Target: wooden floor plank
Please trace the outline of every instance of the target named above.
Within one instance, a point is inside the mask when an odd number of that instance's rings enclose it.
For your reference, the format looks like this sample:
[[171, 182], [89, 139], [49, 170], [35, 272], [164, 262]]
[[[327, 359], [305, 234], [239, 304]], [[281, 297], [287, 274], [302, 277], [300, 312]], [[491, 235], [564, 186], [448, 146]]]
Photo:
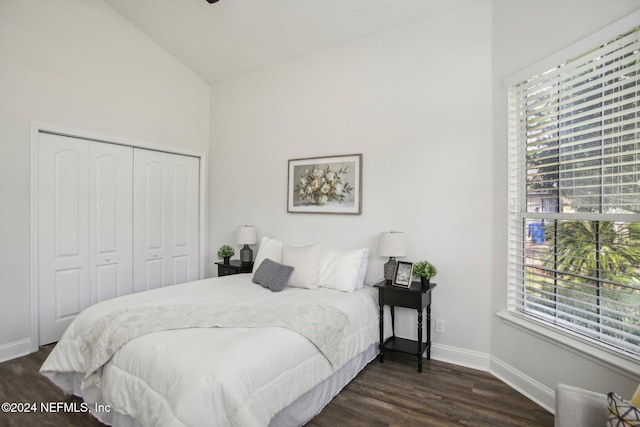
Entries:
[[[553, 415], [488, 373], [433, 360], [423, 362], [423, 373], [418, 373], [415, 358], [400, 354], [385, 354], [385, 363], [373, 361], [336, 396], [307, 426], [312, 427], [356, 427], [455, 426], [548, 427], [553, 426]], [[53, 347], [45, 346], [35, 353], [0, 364], [0, 402], [64, 402], [70, 398], [37, 371]], [[36, 425], [55, 427], [62, 426], [77, 426], [98, 427], [103, 425], [88, 414], [63, 412], [54, 414], [12, 414], [0, 413], [0, 426], [5, 427]]]

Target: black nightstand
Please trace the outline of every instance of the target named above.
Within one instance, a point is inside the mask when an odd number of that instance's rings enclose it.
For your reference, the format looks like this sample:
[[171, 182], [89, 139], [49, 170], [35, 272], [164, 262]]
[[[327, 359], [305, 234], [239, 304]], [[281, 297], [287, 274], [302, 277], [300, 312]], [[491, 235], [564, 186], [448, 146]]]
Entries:
[[[431, 292], [437, 285], [432, 283], [423, 287], [420, 282], [413, 281], [409, 288], [396, 287], [383, 281], [374, 285], [379, 291], [380, 327], [380, 362], [384, 363], [384, 350], [397, 351], [416, 355], [418, 363], [418, 372], [422, 372], [422, 354], [426, 351], [427, 359], [430, 359], [431, 341], [431, 333], [430, 329], [431, 317]], [[417, 315], [418, 341], [401, 338], [395, 336], [394, 307], [399, 307], [412, 308], [417, 310]], [[384, 305], [389, 305], [391, 310], [392, 328], [392, 336], [383, 341], [384, 333]], [[422, 312], [426, 307], [426, 342], [422, 342], [423, 316]]]
[[243, 263], [239, 260], [232, 260], [228, 263], [220, 262], [215, 262], [218, 266], [218, 277], [229, 275], [244, 273], [251, 273], [253, 266], [253, 262], [249, 263]]

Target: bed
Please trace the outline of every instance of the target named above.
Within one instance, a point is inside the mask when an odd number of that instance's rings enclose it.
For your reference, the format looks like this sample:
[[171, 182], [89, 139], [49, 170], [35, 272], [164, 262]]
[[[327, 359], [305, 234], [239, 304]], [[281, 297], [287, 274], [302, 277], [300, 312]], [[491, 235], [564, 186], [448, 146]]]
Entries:
[[[297, 261], [285, 255], [278, 260], [297, 265], [300, 274], [318, 268], [319, 282], [329, 282], [332, 275], [336, 286], [295, 287], [287, 286], [277, 292], [255, 282], [255, 274], [240, 274], [202, 280], [121, 297], [91, 306], [76, 318], [42, 366], [41, 372], [66, 392], [82, 397], [93, 415], [106, 424], [120, 426], [301, 426], [315, 416], [378, 352], [379, 319], [376, 289], [361, 284], [342, 289], [346, 260], [352, 261], [350, 269], [355, 275], [357, 257], [347, 257], [347, 252], [316, 251], [315, 261], [309, 263], [309, 251], [295, 250], [296, 255], [305, 255]], [[269, 253], [265, 251], [256, 258], [256, 264], [261, 263]], [[363, 279], [361, 262], [358, 266], [357, 282]]]

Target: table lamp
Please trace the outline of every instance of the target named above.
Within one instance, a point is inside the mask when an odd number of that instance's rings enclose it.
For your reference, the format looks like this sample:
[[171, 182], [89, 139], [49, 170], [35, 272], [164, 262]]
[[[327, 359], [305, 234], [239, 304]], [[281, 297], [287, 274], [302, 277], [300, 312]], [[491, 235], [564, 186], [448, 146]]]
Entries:
[[252, 262], [253, 258], [253, 254], [252, 250], [249, 245], [257, 243], [257, 236], [256, 231], [254, 226], [245, 225], [238, 227], [236, 238], [236, 243], [244, 245], [240, 252], [240, 259], [243, 264]]
[[389, 231], [391, 232], [383, 232], [380, 236], [379, 241], [378, 254], [381, 256], [388, 256], [389, 260], [384, 265], [384, 278], [387, 283], [391, 283], [393, 278], [396, 264], [396, 260], [395, 257], [406, 256], [407, 254], [406, 244], [404, 234], [401, 232]]

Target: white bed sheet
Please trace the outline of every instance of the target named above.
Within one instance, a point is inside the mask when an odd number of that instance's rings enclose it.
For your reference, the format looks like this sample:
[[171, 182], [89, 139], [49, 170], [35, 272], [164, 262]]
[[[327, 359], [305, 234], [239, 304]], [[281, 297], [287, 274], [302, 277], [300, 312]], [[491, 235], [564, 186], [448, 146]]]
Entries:
[[[367, 287], [350, 294], [327, 289], [312, 290], [289, 287], [276, 294], [250, 282], [251, 274], [226, 276], [178, 285], [107, 301], [91, 307], [83, 312], [70, 327], [40, 370], [67, 392], [79, 394], [89, 401], [108, 402], [116, 413], [127, 414], [144, 426], [196, 426], [201, 425], [266, 426], [277, 413], [330, 376], [336, 370], [309, 340], [294, 332], [281, 328], [196, 328], [155, 332], [136, 339], [123, 346], [105, 366], [101, 389], [79, 390], [78, 372], [84, 372], [84, 360], [78, 353], [75, 338], [95, 321], [111, 311], [129, 307], [155, 305], [236, 303], [240, 305], [324, 303], [346, 312], [350, 320], [345, 342], [345, 360], [350, 360], [378, 342], [378, 315], [377, 290]], [[108, 423], [114, 422], [109, 413], [97, 413], [97, 417]]]

